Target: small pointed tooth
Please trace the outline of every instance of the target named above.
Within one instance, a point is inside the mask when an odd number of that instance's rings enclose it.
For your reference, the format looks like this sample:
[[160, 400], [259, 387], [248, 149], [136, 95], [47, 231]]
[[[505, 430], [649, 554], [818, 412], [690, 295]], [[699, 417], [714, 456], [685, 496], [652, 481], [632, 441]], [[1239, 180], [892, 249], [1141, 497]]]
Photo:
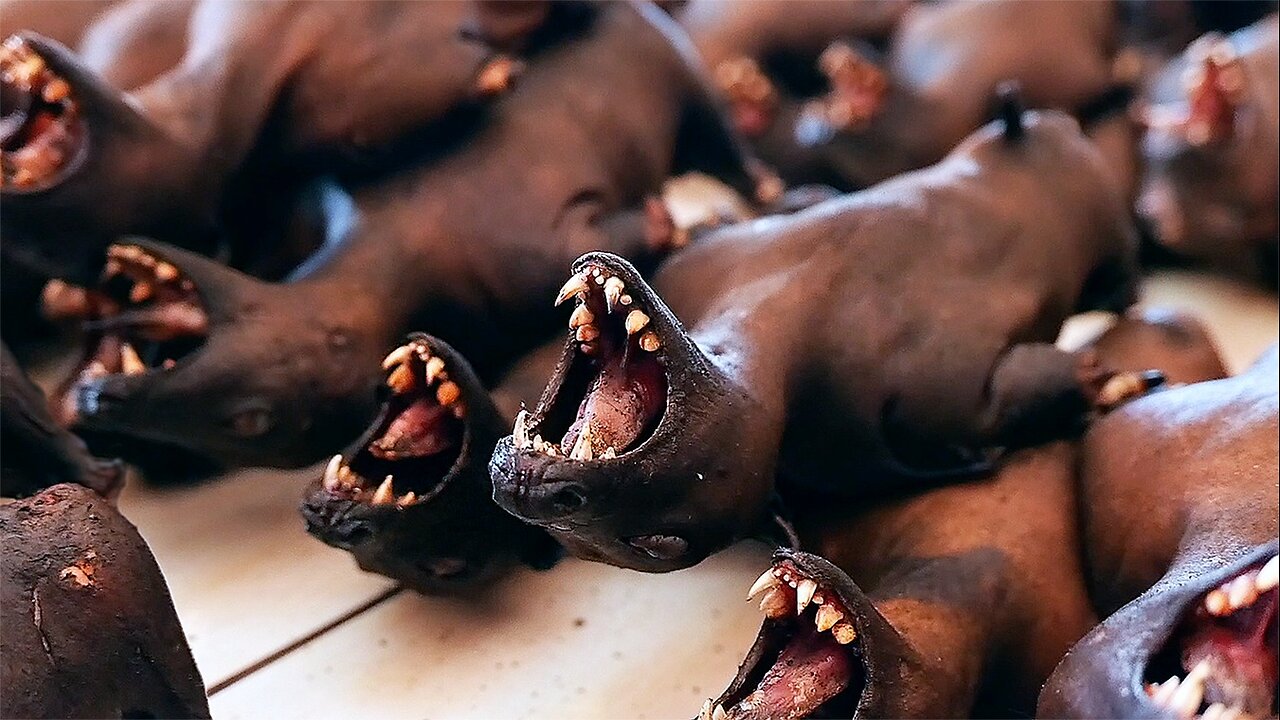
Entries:
[[1221, 703], [1215, 703], [1208, 706], [1204, 712], [1199, 716], [1201, 720], [1222, 720], [1227, 710], [1226, 706]]
[[416, 500], [416, 492], [410, 491], [396, 501], [396, 505], [399, 507], [405, 507], [413, 504]]
[[160, 261], [154, 269], [154, 274], [157, 280], [164, 282], [170, 282], [179, 276], [179, 271], [175, 266], [167, 262]]
[[393, 487], [393, 475], [387, 475], [383, 482], [379, 485], [374, 494], [371, 502], [375, 505], [383, 505], [395, 503], [395, 495]]
[[830, 631], [839, 644], [846, 645], [856, 640], [857, 634], [856, 630], [852, 624], [846, 621], [836, 622]]
[[1209, 665], [1207, 660], [1200, 662], [1187, 676], [1173, 693], [1166, 707], [1174, 713], [1184, 718], [1193, 718], [1203, 699], [1204, 681], [1209, 672]]
[[138, 281], [133, 287], [130, 292], [129, 297], [130, 301], [134, 303], [139, 303], [143, 302], [152, 296], [153, 292], [153, 287], [150, 283], [143, 281]]
[[562, 287], [557, 295], [554, 305], [558, 306], [571, 297], [585, 293], [589, 288], [586, 272], [579, 272], [570, 277]]
[[1156, 692], [1152, 695], [1151, 699], [1154, 704], [1161, 707], [1167, 706], [1174, 693], [1177, 689], [1180, 683], [1180, 679], [1176, 676], [1172, 676], [1157, 688]]
[[617, 455], [616, 450], [613, 446], [609, 446], [606, 450], [601, 456], [602, 459], [614, 459]]
[[625, 289], [625, 285], [621, 278], [614, 276], [604, 281], [603, 287], [608, 310], [611, 314], [618, 304]]
[[443, 406], [448, 406], [453, 404], [460, 396], [460, 390], [458, 386], [451, 381], [445, 381], [438, 386], [436, 396], [438, 403]]
[[1242, 575], [1231, 581], [1228, 593], [1230, 605], [1235, 609], [1243, 608], [1251, 604], [1258, 598], [1254, 578], [1249, 575]]
[[1255, 587], [1260, 592], [1265, 592], [1276, 587], [1280, 582], [1280, 555], [1272, 557], [1259, 571], [1255, 579]]
[[585, 423], [583, 428], [570, 451], [569, 455], [570, 459], [585, 461], [593, 459], [593, 450], [591, 442], [591, 427], [589, 423]]
[[751, 600], [767, 589], [779, 586], [781, 582], [773, 573], [772, 568], [765, 571], [752, 585], [747, 595], [747, 600]]
[[628, 335], [633, 335], [641, 330], [648, 325], [650, 318], [642, 311], [637, 309], [631, 311], [627, 316], [625, 320], [625, 325]]
[[585, 342], [591, 342], [600, 336], [600, 330], [593, 325], [584, 325], [577, 328], [575, 334], [576, 341]]
[[1203, 605], [1208, 613], [1215, 616], [1220, 616], [1226, 614], [1230, 609], [1230, 602], [1227, 593], [1220, 589], [1214, 589], [1206, 595]]
[[845, 618], [842, 613], [831, 604], [824, 604], [818, 608], [815, 620], [816, 627], [819, 632], [823, 632], [830, 629]]
[[540, 452], [546, 452], [547, 443], [543, 439], [540, 434], [535, 434], [533, 442], [533, 447], [535, 451]]
[[717, 704], [713, 710], [712, 715], [712, 720], [727, 720], [727, 714], [723, 706]]
[[593, 324], [594, 316], [585, 303], [576, 307], [569, 320], [569, 328], [575, 330], [580, 327]]
[[425, 376], [428, 384], [436, 382], [437, 379], [442, 379], [447, 378], [445, 371], [446, 365], [444, 360], [437, 356], [433, 356], [425, 363]]
[[650, 331], [642, 335], [639, 342], [641, 348], [648, 352], [654, 352], [661, 348], [661, 343], [657, 335], [654, 332]]
[[387, 376], [386, 384], [397, 394], [403, 394], [411, 390], [414, 384], [412, 372], [408, 364], [400, 364]]
[[808, 607], [817, 588], [817, 582], [807, 578], [800, 581], [797, 586], [797, 602], [796, 613], [800, 614]]
[[341, 467], [342, 459], [340, 454], [335, 454], [326, 466], [323, 482], [325, 489], [331, 491], [335, 491], [340, 487], [341, 483], [339, 479], [339, 468]]
[[413, 351], [410, 345], [403, 345], [390, 352], [384, 359], [381, 366], [383, 370], [388, 370], [392, 367], [403, 363], [411, 357]]
[[122, 371], [127, 375], [136, 375], [145, 373], [146, 366], [130, 343], [124, 341], [120, 347]]
[[792, 603], [788, 594], [780, 585], [767, 590], [759, 605], [760, 610], [769, 618], [778, 619], [789, 615], [792, 608]]
[[521, 448], [529, 444], [529, 439], [527, 433], [527, 422], [528, 414], [526, 410], [522, 409], [517, 414], [513, 428], [513, 438], [517, 448]]
[[699, 720], [712, 720], [712, 712], [713, 710], [712, 705], [713, 701], [709, 698], [703, 704], [699, 714]]

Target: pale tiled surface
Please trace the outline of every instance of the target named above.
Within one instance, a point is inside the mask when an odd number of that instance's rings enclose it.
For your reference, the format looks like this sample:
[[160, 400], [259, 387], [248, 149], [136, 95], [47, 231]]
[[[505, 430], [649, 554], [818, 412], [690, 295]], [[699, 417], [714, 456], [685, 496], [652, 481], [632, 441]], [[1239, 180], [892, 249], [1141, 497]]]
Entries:
[[[469, 601], [428, 599], [406, 591], [358, 615], [215, 694], [210, 702], [217, 718], [650, 718], [691, 717], [705, 698], [722, 690], [758, 629], [758, 615], [741, 596], [767, 560], [767, 547], [743, 545], [684, 572], [653, 576], [568, 560], [549, 572], [523, 571]], [[193, 489], [161, 491], [132, 486], [121, 504], [150, 542], [168, 579], [205, 679], [211, 686], [360, 606], [390, 587], [386, 580], [358, 572], [346, 555], [306, 536], [296, 507], [308, 473], [244, 473]], [[1160, 272], [1146, 286], [1143, 303], [1180, 307], [1200, 315], [1211, 327], [1232, 369], [1242, 369], [1277, 337], [1276, 295], [1221, 279], [1190, 273]], [[1100, 323], [1096, 317], [1072, 325], [1073, 333], [1089, 333]]]

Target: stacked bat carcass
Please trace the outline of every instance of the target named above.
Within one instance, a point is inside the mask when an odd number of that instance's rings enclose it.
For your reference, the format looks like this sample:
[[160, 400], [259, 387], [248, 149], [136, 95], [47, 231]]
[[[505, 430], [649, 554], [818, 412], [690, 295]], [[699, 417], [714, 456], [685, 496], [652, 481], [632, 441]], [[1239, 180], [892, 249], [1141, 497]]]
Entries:
[[[749, 593], [765, 617], [758, 637], [726, 691], [690, 712], [709, 719], [1014, 716], [1259, 718], [1277, 714], [1277, 394], [1274, 350], [1241, 376], [1228, 378], [1207, 331], [1191, 316], [1135, 308], [1145, 263], [1197, 264], [1274, 287], [1277, 269], [1277, 24], [1271, 3], [690, 1], [685, 3], [114, 1], [58, 12], [26, 1], [2, 5], [0, 210], [8, 342], [28, 358], [45, 336], [30, 309], [37, 291], [44, 323], [77, 330], [74, 367], [44, 395], [4, 351], [4, 493], [32, 497], [5, 506], [5, 627], [3, 715], [204, 716], [208, 707], [158, 569], [141, 539], [111, 505], [124, 474], [116, 455], [159, 483], [254, 466], [300, 468], [329, 458], [301, 502], [308, 532], [375, 571], [426, 593], [468, 593], [517, 564], [549, 568], [564, 554], [653, 573], [686, 568], [748, 537], [782, 545]], [[720, 183], [725, 200], [684, 219], [667, 181], [693, 171]], [[1066, 319], [1088, 310], [1114, 314], [1114, 326], [1082, 346], [1055, 345]]]

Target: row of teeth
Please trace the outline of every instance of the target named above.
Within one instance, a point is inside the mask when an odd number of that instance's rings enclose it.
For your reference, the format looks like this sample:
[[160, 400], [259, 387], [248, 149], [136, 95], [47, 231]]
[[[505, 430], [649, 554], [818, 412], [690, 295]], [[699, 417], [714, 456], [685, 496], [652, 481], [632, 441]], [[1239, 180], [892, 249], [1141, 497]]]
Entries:
[[1259, 569], [1247, 572], [1225, 583], [1205, 595], [1203, 602], [1203, 608], [1210, 616], [1224, 616], [1251, 605], [1264, 593], [1277, 587], [1280, 582], [1280, 556], [1274, 556]]
[[460, 402], [461, 391], [458, 385], [449, 379], [445, 361], [438, 356], [431, 356], [429, 346], [419, 339], [396, 348], [382, 360], [382, 369], [389, 372], [385, 382], [395, 395], [407, 394], [417, 386], [418, 380], [410, 363], [415, 357], [425, 365], [424, 377], [427, 389], [436, 384], [435, 399], [439, 405], [450, 408], [455, 417], [462, 419], [465, 414], [465, 406]]
[[1185, 720], [1253, 720], [1252, 716], [1239, 707], [1228, 707], [1221, 703], [1213, 703], [1206, 708], [1203, 713], [1197, 714], [1198, 709], [1202, 703], [1206, 680], [1210, 672], [1209, 661], [1203, 660], [1184, 678], [1180, 678], [1175, 675], [1163, 683], [1152, 683], [1147, 685], [1146, 690], [1152, 703]]
[[[792, 574], [789, 569], [774, 567], [765, 572], [757, 579], [748, 592], [747, 599], [751, 600], [763, 594], [759, 607], [764, 614], [773, 619], [779, 619], [793, 612], [798, 616], [811, 604], [818, 606], [815, 615], [815, 624], [819, 632], [830, 631], [837, 642], [843, 645], [851, 643], [857, 636], [855, 626], [845, 618], [844, 613], [832, 603], [828, 603], [817, 582], [809, 578]], [[790, 593], [784, 590], [785, 585], [795, 590], [795, 603], [793, 607]]]
[[555, 443], [545, 441], [540, 434], [535, 433], [532, 437], [529, 436], [527, 411], [523, 409], [517, 415], [513, 429], [513, 441], [517, 449], [529, 449], [553, 457], [566, 457], [572, 460], [586, 461], [596, 459], [613, 459], [618, 456], [615, 446], [609, 446], [597, 458], [592, 447], [593, 434], [589, 422], [584, 425], [573, 447], [566, 453]]
[[[593, 355], [598, 348], [594, 341], [601, 335], [593, 314], [584, 303], [592, 282], [602, 287], [606, 302], [607, 311], [611, 314], [633, 304], [633, 297], [627, 293], [624, 281], [619, 277], [610, 275], [599, 267], [581, 270], [569, 278], [559, 291], [555, 300], [556, 307], [572, 297], [576, 297], [580, 303], [570, 318], [569, 327], [580, 344], [580, 349], [584, 354]], [[642, 332], [638, 342], [641, 349], [647, 352], [655, 352], [661, 348], [660, 338], [652, 330], [644, 331], [650, 321], [649, 316], [639, 309], [632, 309], [627, 313], [624, 323], [629, 337]]]
[[[40, 89], [41, 101], [51, 105], [63, 105], [64, 110], [75, 112], [76, 104], [70, 99], [71, 87], [63, 78], [42, 76], [51, 75], [43, 58], [31, 50], [23, 40], [16, 36], [10, 36], [0, 47], [0, 80], [7, 84], [17, 86], [27, 93], [34, 88], [38, 81], [44, 80]], [[38, 172], [60, 163], [64, 157], [61, 148], [47, 144], [38, 150], [44, 157], [33, 157], [30, 148], [20, 149], [12, 155], [12, 168], [6, 163], [4, 181], [10, 182], [19, 187], [29, 186], [36, 182]]]
[[[326, 468], [323, 483], [325, 489], [331, 493], [348, 493], [358, 500], [367, 492], [360, 477], [349, 469], [343, 462], [341, 454], [332, 457]], [[389, 474], [373, 492], [368, 502], [373, 505], [393, 505], [400, 509], [416, 502], [416, 495], [412, 490], [397, 498], [393, 485], [393, 475]]]
[[129, 293], [129, 300], [134, 303], [142, 303], [154, 296], [157, 286], [177, 282], [180, 288], [187, 292], [193, 291], [194, 287], [190, 280], [181, 277], [178, 268], [172, 264], [154, 257], [138, 246], [130, 245], [113, 245], [108, 248], [106, 265], [102, 276], [104, 281], [108, 280], [123, 272], [125, 263], [150, 269], [154, 280], [136, 280]]

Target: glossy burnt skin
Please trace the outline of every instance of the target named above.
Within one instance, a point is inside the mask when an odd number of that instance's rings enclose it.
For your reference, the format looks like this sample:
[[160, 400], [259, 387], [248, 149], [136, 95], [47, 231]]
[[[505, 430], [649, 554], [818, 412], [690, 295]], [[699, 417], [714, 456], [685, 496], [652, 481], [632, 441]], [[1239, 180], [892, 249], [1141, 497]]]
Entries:
[[1277, 20], [1275, 14], [1229, 36], [1205, 35], [1169, 64], [1155, 83], [1141, 115], [1146, 125], [1142, 148], [1145, 170], [1137, 210], [1143, 215], [1155, 240], [1177, 255], [1275, 285], [1280, 193], [1276, 155], [1280, 148], [1280, 121], [1278, 117]]
[[[1076, 443], [1059, 441], [1009, 454], [992, 477], [891, 500], [861, 513], [820, 494], [788, 497], [802, 544], [813, 555], [781, 549], [774, 557], [774, 569], [789, 563], [817, 582], [825, 606], [834, 592], [843, 610], [854, 609], [858, 634], [850, 645], [860, 653], [861, 687], [853, 681], [858, 703], [829, 704], [785, 717], [1019, 717], [1031, 714], [1041, 685], [1068, 648], [1097, 622], [1086, 591], [1077, 514]], [[1221, 364], [1203, 328], [1194, 319], [1164, 311], [1147, 317], [1124, 317], [1089, 345], [1108, 365], [1130, 371], [1156, 367], [1184, 380], [1221, 376]], [[749, 690], [760, 683], [758, 649], [769, 642], [778, 620], [769, 614], [776, 599], [759, 590], [754, 594], [767, 618], [756, 643], [729, 690], [717, 700], [731, 720], [765, 717], [738, 703]], [[780, 685], [769, 691], [775, 704], [799, 707], [808, 702], [800, 693], [779, 692]], [[812, 625], [822, 617], [812, 612], [801, 621]]]
[[4, 577], [0, 663], [5, 682], [0, 685], [0, 703], [7, 717], [143, 717], [206, 718], [210, 717], [203, 685], [156, 561], [136, 529], [110, 503], [85, 487], [60, 483], [31, 498], [0, 506], [0, 530], [5, 548], [0, 565]]
[[[1216, 588], [1266, 564], [1277, 552], [1277, 352], [1274, 345], [1256, 364], [1240, 376], [1176, 388], [1135, 401], [1096, 424], [1085, 439], [1082, 467], [1085, 550], [1095, 604], [1108, 618], [1076, 646], [1051, 677], [1039, 701], [1042, 717], [1172, 717], [1171, 711], [1153, 703], [1146, 683], [1163, 683], [1171, 674], [1185, 679], [1190, 669], [1177, 660], [1189, 638], [1185, 629], [1205, 620], [1202, 607]], [[1258, 639], [1264, 657], [1275, 657], [1275, 620], [1262, 615]], [[1274, 714], [1274, 663], [1269, 681], [1259, 686], [1271, 691], [1270, 707], [1245, 707], [1250, 716]], [[1274, 588], [1257, 601], [1262, 611], [1274, 612]], [[1197, 695], [1189, 714], [1196, 714], [1200, 701]], [[1218, 701], [1206, 693], [1205, 703]]]
[[[665, 571], [687, 566], [754, 530], [776, 488], [795, 484], [864, 498], [985, 471], [985, 448], [1024, 444], [1077, 432], [1110, 376], [1088, 356], [1059, 351], [1051, 344], [1066, 316], [1088, 308], [1121, 310], [1133, 300], [1135, 235], [1101, 160], [1071, 119], [1058, 113], [1010, 113], [1010, 119], [984, 127], [939, 165], [785, 218], [768, 218], [722, 230], [673, 257], [647, 284], [626, 262], [602, 253], [579, 258], [566, 291], [597, 270], [617, 277], [646, 317], [667, 392], [646, 414], [647, 434], [615, 447], [616, 458], [570, 460], [567, 444], [556, 458], [512, 438], [500, 440], [491, 465], [499, 505], [547, 528], [575, 554], [637, 569]], [[571, 335], [561, 365], [525, 424], [525, 440], [536, 435], [558, 442], [564, 418], [554, 401], [585, 361]], [[589, 311], [610, 329], [621, 313], [605, 315], [591, 289]]]
[[[655, 196], [668, 175], [693, 163], [711, 171], [725, 156], [741, 159], [727, 134], [719, 156], [713, 144], [693, 145], [687, 115], [711, 111], [697, 79], [669, 35], [670, 21], [654, 8], [617, 4], [600, 6], [585, 31], [543, 51], [511, 92], [491, 106], [488, 119], [451, 151], [352, 192], [345, 203], [334, 203], [328, 225], [340, 238], [282, 284], [259, 282], [187, 252], [145, 245], [191, 279], [209, 315], [206, 339], [171, 369], [132, 376], [110, 375], [80, 389], [98, 400], [80, 404], [75, 421], [83, 428], [176, 445], [225, 465], [302, 466], [321, 459], [356, 438], [374, 414], [378, 362], [409, 328], [427, 328], [471, 359], [480, 378], [491, 381], [507, 363], [552, 335], [557, 315], [543, 300], [557, 288], [565, 265], [585, 251], [604, 248], [649, 267], [674, 246], [670, 219]], [[635, 104], [601, 106], [594, 100], [606, 91], [633, 99]], [[739, 179], [755, 187], [741, 163]]]
[[[362, 569], [400, 580], [419, 591], [431, 594], [466, 589], [496, 577], [518, 562], [545, 569], [559, 557], [559, 548], [544, 531], [518, 521], [495, 506], [486, 466], [493, 447], [509, 425], [513, 414], [503, 417], [465, 359], [442, 340], [414, 332], [403, 347], [412, 349], [412, 355], [395, 350], [383, 368], [389, 373], [383, 409], [365, 434], [327, 467], [324, 475], [309, 485], [301, 508], [309, 533], [330, 545], [351, 552]], [[406, 399], [412, 397], [435, 411], [442, 397], [457, 421], [443, 451], [431, 446], [416, 466], [414, 457], [380, 461], [374, 449], [398, 418], [407, 416]], [[429, 429], [440, 437], [449, 418], [436, 418]], [[395, 476], [381, 496], [376, 489], [386, 476]], [[429, 362], [434, 385], [424, 382]]]

